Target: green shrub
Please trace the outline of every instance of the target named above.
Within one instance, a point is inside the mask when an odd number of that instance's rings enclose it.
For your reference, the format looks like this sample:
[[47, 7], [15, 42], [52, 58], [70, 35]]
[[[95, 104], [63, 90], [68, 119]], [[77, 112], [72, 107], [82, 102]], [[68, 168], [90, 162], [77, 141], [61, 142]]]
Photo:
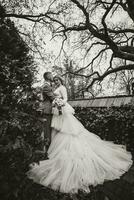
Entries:
[[79, 107], [75, 109], [76, 113], [76, 116], [83, 124], [88, 130], [98, 135], [103, 139], [113, 141], [118, 144], [125, 144], [128, 150], [130, 150], [133, 154], [134, 152], [134, 107], [130, 106], [124, 106], [120, 107], [100, 108], [79, 108]]
[[[42, 159], [46, 159], [46, 154], [42, 151], [44, 146], [44, 141], [41, 136], [43, 126], [43, 122], [39, 120], [40, 115], [35, 106], [37, 97], [36, 93], [34, 96], [34, 91], [31, 86], [34, 80], [35, 66], [32, 57], [30, 56], [28, 47], [22, 39], [18, 33], [18, 31], [10, 19], [6, 19], [0, 18], [0, 115], [0, 179], [0, 183], [1, 187], [0, 192], [0, 197], [4, 200], [18, 200], [22, 199], [22, 193], [23, 189], [31, 183], [27, 178], [25, 174], [28, 169], [31, 162], [37, 162]], [[4, 9], [0, 11], [4, 12]]]

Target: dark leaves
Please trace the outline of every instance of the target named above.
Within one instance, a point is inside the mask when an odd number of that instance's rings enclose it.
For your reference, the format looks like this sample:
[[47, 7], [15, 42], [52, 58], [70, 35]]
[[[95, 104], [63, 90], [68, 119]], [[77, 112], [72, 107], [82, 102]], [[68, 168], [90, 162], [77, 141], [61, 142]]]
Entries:
[[133, 136], [134, 130], [134, 107], [130, 106], [124, 106], [120, 107], [102, 108], [92, 108], [86, 109], [88, 108], [83, 109], [77, 108], [76, 111], [76, 115], [88, 130], [97, 134], [102, 138], [108, 140], [114, 141], [115, 143], [122, 144], [126, 144], [128, 149], [134, 152], [134, 134]]

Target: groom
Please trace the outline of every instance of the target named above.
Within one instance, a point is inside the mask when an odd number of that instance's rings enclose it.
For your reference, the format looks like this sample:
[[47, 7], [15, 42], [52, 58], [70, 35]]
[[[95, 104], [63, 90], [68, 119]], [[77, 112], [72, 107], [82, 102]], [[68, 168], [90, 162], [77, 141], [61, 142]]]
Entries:
[[44, 136], [49, 140], [49, 145], [48, 143], [47, 150], [51, 141], [51, 128], [52, 112], [52, 101], [54, 100], [55, 96], [52, 90], [52, 87], [53, 77], [51, 72], [45, 72], [43, 76], [45, 81], [44, 83], [43, 90], [42, 95], [43, 93], [43, 102], [44, 106], [43, 113], [44, 118], [46, 119], [45, 130]]

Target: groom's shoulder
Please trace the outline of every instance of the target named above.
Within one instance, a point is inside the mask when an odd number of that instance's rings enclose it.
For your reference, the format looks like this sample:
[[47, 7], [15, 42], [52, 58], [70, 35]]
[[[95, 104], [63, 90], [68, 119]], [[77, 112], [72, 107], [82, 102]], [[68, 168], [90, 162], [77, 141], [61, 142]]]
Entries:
[[49, 85], [46, 81], [43, 85], [43, 88], [46, 88], [51, 87], [50, 84]]
[[46, 93], [51, 91], [52, 89], [51, 85], [47, 83], [44, 83], [43, 88], [43, 92], [45, 92]]

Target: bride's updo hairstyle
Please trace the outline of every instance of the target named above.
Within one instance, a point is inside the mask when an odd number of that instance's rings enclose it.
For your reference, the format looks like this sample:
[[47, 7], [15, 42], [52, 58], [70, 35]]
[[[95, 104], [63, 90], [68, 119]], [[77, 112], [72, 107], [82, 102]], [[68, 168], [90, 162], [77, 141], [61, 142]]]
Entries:
[[55, 75], [53, 79], [53, 80], [56, 79], [60, 80], [61, 84], [64, 85], [64, 81], [62, 77], [59, 75]]

